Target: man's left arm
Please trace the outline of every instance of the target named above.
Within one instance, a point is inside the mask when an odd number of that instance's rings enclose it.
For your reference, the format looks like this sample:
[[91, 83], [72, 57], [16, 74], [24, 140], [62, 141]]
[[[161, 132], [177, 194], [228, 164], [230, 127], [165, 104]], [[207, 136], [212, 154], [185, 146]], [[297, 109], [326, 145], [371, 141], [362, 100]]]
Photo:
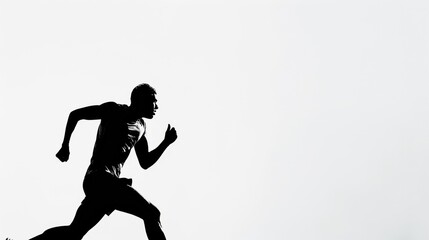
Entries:
[[165, 133], [165, 137], [164, 139], [160, 144], [160, 145], [151, 151], [148, 150], [148, 145], [147, 140], [144, 135], [140, 139], [136, 144], [135, 147], [135, 151], [140, 165], [143, 169], [147, 169], [157, 162], [160, 157], [169, 145], [173, 143], [177, 138], [177, 134], [175, 128], [171, 128], [169, 124], [167, 129]]

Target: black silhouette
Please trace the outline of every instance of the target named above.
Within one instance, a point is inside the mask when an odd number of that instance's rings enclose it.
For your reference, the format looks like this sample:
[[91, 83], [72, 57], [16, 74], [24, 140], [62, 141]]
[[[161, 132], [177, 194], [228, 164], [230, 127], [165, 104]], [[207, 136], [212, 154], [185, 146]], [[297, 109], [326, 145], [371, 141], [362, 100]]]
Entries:
[[148, 151], [148, 145], [145, 135], [145, 123], [142, 118], [152, 119], [157, 109], [156, 91], [149, 84], [140, 84], [132, 90], [130, 106], [109, 102], [95, 106], [90, 106], [74, 110], [70, 113], [67, 123], [62, 147], [55, 156], [65, 163], [69, 158], [69, 141], [78, 121], [83, 119], [88, 120], [101, 119], [91, 161], [83, 182], [83, 188], [86, 196], [77, 211], [72, 223], [68, 226], [62, 226], [49, 229], [30, 240], [75, 240], [82, 239], [84, 235], [102, 219], [105, 214], [110, 215], [115, 209], [137, 216], [143, 220], [147, 236], [151, 240], [166, 240], [165, 236], [161, 228], [160, 219], [160, 211], [131, 187], [132, 179], [120, 178], [121, 169], [133, 147], [134, 147], [140, 166], [144, 169], [150, 168], [160, 157], [167, 147], [177, 139], [176, 130], [168, 125], [164, 139], [156, 149]]

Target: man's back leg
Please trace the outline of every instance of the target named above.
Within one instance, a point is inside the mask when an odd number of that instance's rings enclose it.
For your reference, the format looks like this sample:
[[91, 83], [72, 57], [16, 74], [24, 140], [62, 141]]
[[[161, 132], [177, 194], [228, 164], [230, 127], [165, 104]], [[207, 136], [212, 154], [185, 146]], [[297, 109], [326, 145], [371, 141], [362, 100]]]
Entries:
[[60, 240], [58, 239], [67, 240], [78, 240], [82, 239], [85, 234], [101, 220], [105, 213], [103, 209], [98, 208], [98, 207], [84, 201], [80, 206], [77, 211], [75, 217], [72, 222], [69, 226], [65, 226], [55, 227], [47, 230], [41, 234], [29, 240]]

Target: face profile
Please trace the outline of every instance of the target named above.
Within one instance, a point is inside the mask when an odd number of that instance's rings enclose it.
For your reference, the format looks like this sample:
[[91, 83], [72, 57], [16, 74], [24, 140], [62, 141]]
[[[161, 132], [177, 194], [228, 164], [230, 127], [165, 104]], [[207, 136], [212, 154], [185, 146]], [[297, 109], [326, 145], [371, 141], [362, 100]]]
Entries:
[[150, 119], [152, 119], [155, 115], [158, 108], [157, 101], [155, 94], [152, 94], [145, 102], [142, 110], [143, 112], [143, 117]]
[[155, 94], [151, 94], [150, 96], [145, 96], [140, 99], [136, 100], [136, 101], [131, 103], [130, 109], [132, 113], [132, 115], [136, 116], [138, 118], [143, 118], [152, 119], [155, 115], [158, 108], [156, 96]]

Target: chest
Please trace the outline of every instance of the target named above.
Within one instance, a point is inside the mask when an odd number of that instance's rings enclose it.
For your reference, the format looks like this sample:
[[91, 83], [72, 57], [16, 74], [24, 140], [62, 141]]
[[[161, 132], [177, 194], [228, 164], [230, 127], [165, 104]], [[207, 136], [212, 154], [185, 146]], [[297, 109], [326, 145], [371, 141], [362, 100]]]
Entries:
[[140, 121], [136, 121], [130, 122], [118, 120], [102, 120], [99, 127], [97, 136], [100, 140], [118, 142], [136, 142], [145, 132], [144, 124]]

